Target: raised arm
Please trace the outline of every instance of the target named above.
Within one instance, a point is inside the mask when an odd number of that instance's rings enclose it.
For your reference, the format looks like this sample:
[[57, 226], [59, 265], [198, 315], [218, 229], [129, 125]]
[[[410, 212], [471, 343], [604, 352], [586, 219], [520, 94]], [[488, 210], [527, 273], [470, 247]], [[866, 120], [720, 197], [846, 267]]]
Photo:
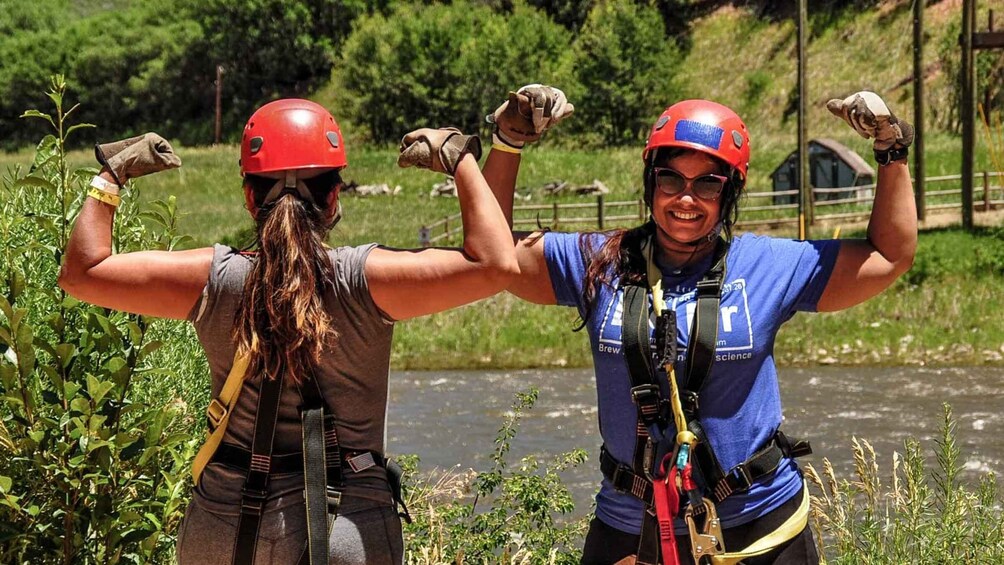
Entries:
[[180, 162], [167, 142], [155, 134], [147, 134], [121, 142], [99, 146], [98, 157], [104, 166], [97, 180], [92, 182], [91, 196], [85, 200], [68, 242], [58, 281], [60, 286], [75, 298], [111, 309], [166, 318], [185, 319], [207, 282], [213, 249], [208, 248], [179, 252], [153, 251], [113, 254], [111, 232], [115, 211], [119, 201], [118, 188], [128, 179], [179, 166]]
[[[488, 118], [495, 126], [492, 148], [483, 169], [483, 174], [500, 206], [510, 228], [513, 224], [513, 197], [524, 144], [537, 141], [545, 131], [573, 113], [574, 107], [559, 89], [532, 83], [510, 93], [508, 99]], [[537, 304], [552, 305], [556, 302], [544, 254], [543, 238], [541, 232], [512, 232], [520, 272], [512, 281], [507, 290], [518, 297]]]
[[874, 149], [879, 165], [875, 199], [868, 225], [866, 239], [842, 241], [832, 275], [818, 303], [818, 311], [836, 311], [856, 305], [882, 292], [911, 267], [917, 248], [917, 216], [911, 180], [906, 160], [908, 149], [913, 140], [913, 128], [907, 123], [897, 119], [878, 95], [870, 92], [860, 92], [843, 100], [831, 100], [827, 106], [835, 114], [841, 117], [863, 137], [875, 139]]
[[400, 166], [415, 166], [453, 175], [456, 182], [463, 226], [464, 240], [463, 249], [432, 248], [420, 250], [400, 250], [377, 248], [367, 257], [366, 272], [371, 294], [376, 304], [393, 319], [401, 320], [442, 311], [491, 296], [506, 288], [518, 270], [506, 220], [476, 164], [481, 152], [478, 139], [451, 129], [420, 129], [405, 136], [399, 161]]

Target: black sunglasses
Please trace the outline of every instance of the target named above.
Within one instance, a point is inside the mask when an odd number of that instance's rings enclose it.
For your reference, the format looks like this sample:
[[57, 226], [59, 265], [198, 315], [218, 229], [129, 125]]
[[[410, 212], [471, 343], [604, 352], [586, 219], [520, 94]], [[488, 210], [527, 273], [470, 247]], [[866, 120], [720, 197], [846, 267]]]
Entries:
[[694, 178], [686, 177], [674, 169], [661, 167], [652, 167], [652, 174], [655, 187], [664, 194], [670, 196], [681, 194], [689, 185], [694, 195], [702, 199], [709, 200], [717, 199], [729, 179], [725, 176], [713, 174], [707, 174]]

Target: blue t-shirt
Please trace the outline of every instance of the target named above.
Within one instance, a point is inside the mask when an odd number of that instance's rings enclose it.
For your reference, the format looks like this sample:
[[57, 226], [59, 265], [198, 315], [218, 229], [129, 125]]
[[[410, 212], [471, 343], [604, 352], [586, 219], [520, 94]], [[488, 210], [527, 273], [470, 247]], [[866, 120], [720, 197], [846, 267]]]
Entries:
[[[734, 239], [727, 256], [726, 278], [723, 286], [715, 364], [701, 391], [700, 418], [715, 453], [726, 472], [749, 458], [769, 440], [781, 424], [782, 415], [773, 348], [778, 329], [798, 311], [814, 311], [832, 271], [839, 248], [838, 240], [800, 241], [745, 234]], [[623, 293], [614, 286], [598, 285], [597, 298], [586, 324], [591, 343], [597, 390], [600, 432], [607, 449], [615, 459], [630, 465], [635, 447], [637, 410], [630, 397], [630, 379], [621, 349], [621, 320]], [[724, 527], [734, 527], [757, 518], [780, 506], [799, 492], [803, 481], [793, 460], [785, 460], [774, 475], [759, 480], [747, 491], [731, 495], [716, 507]], [[586, 264], [578, 233], [548, 233], [544, 237], [544, 252], [557, 303], [585, 311], [582, 294]], [[696, 285], [710, 266], [711, 258], [677, 271], [660, 266], [666, 306], [677, 313], [679, 354], [675, 373], [684, 374], [686, 349], [693, 317]], [[597, 497], [596, 515], [606, 524], [629, 533], [640, 533], [644, 504], [635, 497], [617, 492], [606, 479]], [[590, 233], [592, 247], [598, 250], [606, 235]]]

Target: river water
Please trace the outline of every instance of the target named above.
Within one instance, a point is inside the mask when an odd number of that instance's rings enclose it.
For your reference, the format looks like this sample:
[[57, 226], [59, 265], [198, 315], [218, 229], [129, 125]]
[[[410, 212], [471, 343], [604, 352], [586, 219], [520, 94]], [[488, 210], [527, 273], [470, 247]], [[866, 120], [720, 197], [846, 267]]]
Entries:
[[[823, 456], [832, 462], [839, 478], [853, 479], [852, 436], [869, 440], [876, 450], [883, 482], [888, 485], [894, 451], [903, 452], [903, 441], [910, 436], [918, 440], [933, 467], [935, 442], [943, 421], [942, 403], [948, 402], [953, 408], [965, 479], [974, 481], [985, 472], [995, 472], [1001, 485], [1004, 472], [1004, 367], [950, 368], [892, 367], [822, 367], [779, 371], [786, 432], [810, 440], [815, 453], [804, 459], [821, 471]], [[388, 452], [420, 455], [422, 470], [461, 468], [488, 469], [496, 432], [512, 405], [514, 393], [535, 386], [541, 390], [536, 406], [524, 416], [509, 460], [511, 465], [529, 453], [547, 460], [548, 456], [581, 447], [590, 453], [587, 463], [562, 475], [574, 494], [577, 517], [589, 511], [601, 477], [597, 460], [600, 442], [597, 426], [596, 394], [591, 369], [545, 369], [519, 371], [483, 371], [397, 372], [391, 374], [391, 393], [388, 428]]]

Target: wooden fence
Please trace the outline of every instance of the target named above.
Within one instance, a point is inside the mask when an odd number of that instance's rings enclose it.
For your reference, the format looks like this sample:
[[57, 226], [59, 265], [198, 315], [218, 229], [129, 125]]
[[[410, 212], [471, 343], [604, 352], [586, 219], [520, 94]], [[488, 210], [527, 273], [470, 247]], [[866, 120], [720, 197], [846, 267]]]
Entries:
[[[598, 195], [590, 202], [535, 204], [514, 206], [513, 228], [519, 230], [530, 230], [546, 227], [553, 229], [607, 229], [631, 226], [645, 221], [648, 213], [643, 200], [609, 201], [602, 195]], [[751, 231], [776, 228], [798, 224], [798, 203], [783, 203], [798, 196], [797, 190], [748, 192], [740, 206], [739, 228]], [[854, 187], [830, 188], [814, 188], [813, 223], [864, 221], [870, 216], [876, 186], [872, 184]], [[925, 178], [925, 210], [930, 211], [961, 209], [961, 175], [946, 175]], [[982, 182], [982, 194], [978, 187], [974, 198], [974, 211], [988, 211], [1004, 206], [1004, 173], [984, 171], [973, 176]], [[447, 243], [463, 233], [459, 212], [418, 228], [419, 245], [426, 246]], [[758, 203], [768, 199], [767, 205]]]

